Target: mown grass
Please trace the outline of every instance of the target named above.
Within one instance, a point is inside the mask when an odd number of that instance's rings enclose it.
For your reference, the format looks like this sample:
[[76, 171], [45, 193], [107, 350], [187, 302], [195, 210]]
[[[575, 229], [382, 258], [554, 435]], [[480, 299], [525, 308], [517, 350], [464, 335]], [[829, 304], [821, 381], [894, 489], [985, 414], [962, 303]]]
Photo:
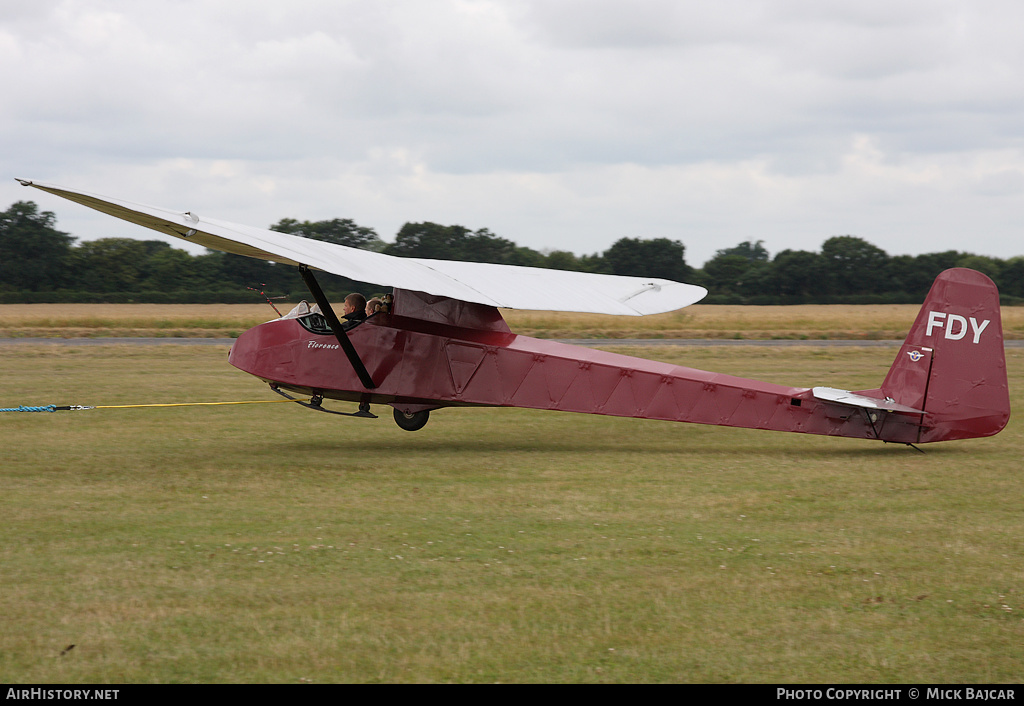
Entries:
[[[913, 305], [749, 306], [697, 305], [674, 312], [646, 317], [627, 317], [592, 314], [503, 310], [503, 315], [514, 332], [542, 338], [569, 338], [796, 339], [898, 340], [904, 338], [920, 307]], [[0, 337], [234, 337], [244, 330], [276, 316], [267, 304], [223, 305], [167, 305], [133, 304], [99, 305], [73, 304], [0, 305]], [[1007, 307], [1001, 311], [1006, 339], [1024, 339], [1024, 307]], [[291, 306], [280, 302], [277, 307], [285, 312]]]
[[[0, 680], [8, 683], [161, 682], [1017, 682], [1024, 664], [1024, 498], [1019, 491], [1022, 428], [1016, 417], [996, 438], [925, 446], [926, 453], [852, 440], [513, 409], [439, 410], [421, 432], [402, 432], [380, 407], [378, 420], [341, 419], [284, 405], [0, 414], [5, 436], [0, 576], [4, 607], [0, 637]], [[259, 382], [229, 367], [222, 348], [11, 346], [0, 349], [6, 380], [0, 406], [274, 399]], [[786, 383], [862, 388], [878, 383], [896, 351], [883, 349], [687, 349], [666, 347], [635, 352], [692, 366]], [[1013, 406], [1021, 407], [1024, 355], [1012, 348], [1008, 355]]]

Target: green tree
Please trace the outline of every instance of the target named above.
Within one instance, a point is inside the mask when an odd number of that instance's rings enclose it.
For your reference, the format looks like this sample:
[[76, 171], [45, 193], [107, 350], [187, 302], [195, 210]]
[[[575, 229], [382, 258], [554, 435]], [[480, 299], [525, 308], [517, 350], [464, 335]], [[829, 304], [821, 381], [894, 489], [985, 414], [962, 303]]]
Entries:
[[774, 262], [759, 261], [752, 264], [744, 273], [742, 279], [737, 288], [739, 293], [743, 296], [745, 302], [760, 304], [777, 303], [779, 299], [780, 281]]
[[595, 253], [588, 255], [583, 255], [578, 258], [579, 271], [603, 274], [612, 274], [611, 266], [602, 253]]
[[517, 246], [507, 264], [530, 267], [542, 268], [546, 267], [546, 259], [544, 255], [537, 251], [525, 246]]
[[743, 242], [731, 248], [717, 250], [715, 254], [695, 276], [713, 295], [723, 295], [734, 294], [740, 291], [750, 269], [760, 263], [769, 263], [770, 255], [763, 245], [763, 240]]
[[732, 248], [716, 250], [716, 257], [734, 256], [743, 258], [751, 263], [758, 262], [767, 262], [771, 259], [768, 250], [764, 248], [762, 239], [757, 241], [746, 241]]
[[[207, 266], [215, 264], [214, 269], [217, 281], [215, 289], [241, 291], [248, 287], [259, 287], [273, 293], [290, 292], [298, 283], [301, 287], [301, 280], [296, 268], [244, 256], [220, 252], [210, 251], [206, 257], [211, 258]], [[320, 283], [326, 287], [325, 281]]]
[[883, 250], [861, 238], [854, 236], [845, 235], [829, 238], [822, 245], [821, 252], [826, 264], [826, 272], [830, 282], [831, 291], [839, 295], [890, 291], [891, 287], [889, 280], [889, 257]]
[[569, 251], [555, 250], [548, 253], [545, 258], [545, 267], [552, 269], [574, 271], [578, 271], [580, 267], [579, 261], [575, 254]]
[[944, 270], [956, 267], [963, 254], [957, 251], [943, 251], [945, 252], [923, 254], [915, 256], [905, 255], [893, 257], [890, 262], [891, 280], [890, 290], [905, 293], [916, 299], [925, 297], [936, 276]]
[[97, 240], [85, 241], [73, 249], [73, 266], [75, 274], [74, 288], [84, 291], [95, 292], [124, 292], [139, 291], [138, 285], [144, 278], [144, 264], [154, 249], [147, 246], [146, 242], [127, 238], [102, 238]]
[[18, 201], [0, 215], [0, 288], [9, 291], [45, 291], [69, 287], [69, 264], [73, 237], [55, 229], [56, 217], [51, 211], [40, 212], [34, 202]]
[[703, 283], [713, 294], [724, 294], [737, 292], [742, 284], [745, 273], [753, 266], [754, 262], [741, 255], [733, 254], [723, 254], [727, 251], [720, 251], [703, 266]]
[[435, 259], [458, 259], [457, 253], [461, 253], [463, 241], [470, 231], [462, 226], [444, 226], [430, 222], [405, 223], [396, 236], [395, 242], [386, 246], [385, 253], [393, 255], [407, 257], [415, 257]]
[[823, 256], [815, 252], [787, 250], [778, 253], [772, 263], [774, 278], [775, 292], [782, 295], [807, 300], [820, 297], [828, 293], [827, 263]]
[[496, 235], [484, 227], [468, 235], [465, 241], [462, 259], [469, 261], [505, 264], [510, 264], [517, 255], [518, 248], [514, 242]]
[[965, 254], [957, 260], [957, 266], [972, 269], [981, 272], [990, 278], [998, 284], [1000, 284], [1001, 277], [1005, 264], [1002, 260], [987, 256]]
[[692, 278], [693, 270], [685, 263], [685, 246], [681, 242], [662, 238], [647, 240], [636, 238], [622, 238], [603, 254], [603, 258], [609, 264], [612, 274], [661, 278], [685, 283]]
[[169, 247], [152, 252], [147, 259], [142, 276], [144, 277], [139, 286], [141, 290], [170, 292], [177, 291], [191, 291], [216, 287], [207, 287], [201, 269], [198, 265], [198, 259], [182, 249]]
[[395, 242], [386, 246], [385, 252], [396, 256], [508, 264], [517, 257], [517, 246], [511, 241], [497, 236], [485, 228], [474, 232], [460, 225], [445, 226], [430, 222], [404, 224], [397, 235]]
[[297, 219], [285, 218], [270, 227], [271, 230], [350, 247], [358, 248], [380, 252], [384, 249], [385, 244], [373, 229], [358, 225], [351, 219], [334, 219], [314, 222], [308, 221], [299, 222]]
[[1000, 285], [1000, 292], [1009, 295], [1019, 297], [1024, 297], [1024, 257], [1018, 256], [1006, 261], [1003, 268]]

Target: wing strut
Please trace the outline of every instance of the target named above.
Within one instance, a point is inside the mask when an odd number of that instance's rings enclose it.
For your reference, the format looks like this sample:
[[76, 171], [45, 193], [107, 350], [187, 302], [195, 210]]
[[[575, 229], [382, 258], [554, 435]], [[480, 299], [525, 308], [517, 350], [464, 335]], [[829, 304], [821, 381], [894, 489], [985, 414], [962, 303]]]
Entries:
[[308, 266], [300, 263], [299, 271], [306, 285], [320, 308], [322, 313], [365, 388], [373, 390], [376, 386], [347, 335], [344, 328]]

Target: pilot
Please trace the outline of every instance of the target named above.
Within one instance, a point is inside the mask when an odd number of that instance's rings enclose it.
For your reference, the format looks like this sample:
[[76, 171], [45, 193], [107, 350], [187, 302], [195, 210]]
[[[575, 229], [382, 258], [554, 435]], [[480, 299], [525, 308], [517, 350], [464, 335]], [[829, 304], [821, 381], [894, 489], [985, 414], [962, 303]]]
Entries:
[[351, 321], [358, 321], [366, 318], [366, 298], [361, 294], [356, 292], [348, 295], [344, 301], [343, 314], [342, 318]]
[[384, 304], [380, 298], [374, 297], [367, 301], [365, 311], [367, 318], [382, 310]]

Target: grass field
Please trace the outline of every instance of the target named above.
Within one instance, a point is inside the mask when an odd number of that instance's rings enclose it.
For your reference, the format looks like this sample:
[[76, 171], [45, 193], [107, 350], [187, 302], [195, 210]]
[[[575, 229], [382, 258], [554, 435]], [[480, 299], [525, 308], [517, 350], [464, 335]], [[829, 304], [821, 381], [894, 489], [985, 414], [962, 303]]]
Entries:
[[[918, 311], [918, 305], [812, 306], [731, 306], [695, 305], [676, 312], [644, 317], [506, 310], [502, 312], [514, 332], [541, 338], [646, 338], [845, 339], [896, 340], [904, 338]], [[266, 303], [238, 305], [72, 304], [0, 304], [0, 337], [234, 337], [244, 330], [276, 316]], [[1024, 307], [1004, 307], [1001, 314], [1006, 339], [1024, 339]], [[278, 304], [284, 312], [290, 305]]]
[[[441, 410], [421, 432], [402, 432], [381, 407], [379, 420], [347, 419], [309, 412], [287, 404], [3, 414], [3, 522], [0, 537], [0, 683], [275, 682], [646, 682], [1013, 683], [1024, 673], [1024, 496], [1021, 489], [1022, 424], [1016, 416], [998, 437], [911, 449], [853, 440], [513, 409]], [[227, 365], [225, 347], [0, 346], [5, 382], [0, 407], [34, 404], [104, 404], [275, 399], [260, 383]], [[663, 348], [632, 353], [787, 384], [865, 388], [880, 382], [895, 349]], [[1008, 350], [1012, 406], [1022, 408], [1024, 354]]]

